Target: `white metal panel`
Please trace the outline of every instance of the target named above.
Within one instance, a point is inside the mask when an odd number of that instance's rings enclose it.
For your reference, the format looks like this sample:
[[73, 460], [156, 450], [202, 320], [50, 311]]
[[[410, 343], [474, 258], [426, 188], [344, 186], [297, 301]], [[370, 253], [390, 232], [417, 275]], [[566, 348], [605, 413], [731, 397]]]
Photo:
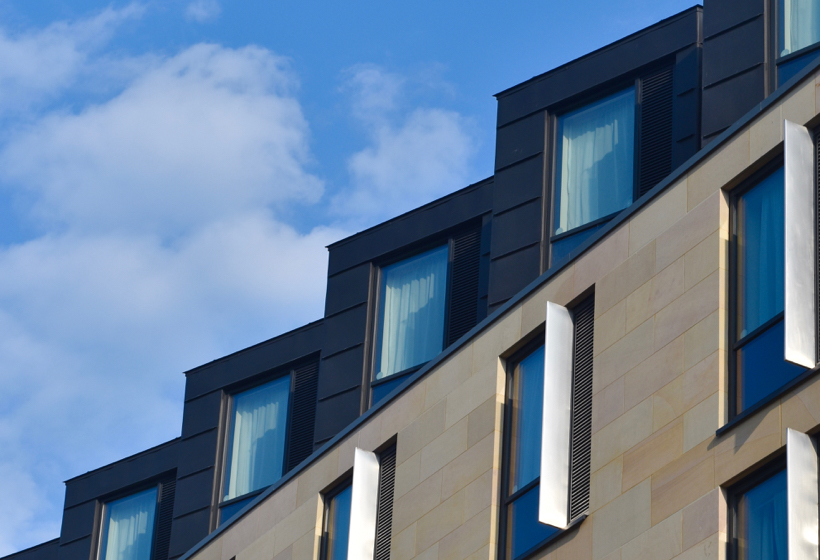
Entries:
[[363, 450], [357, 447], [354, 453], [353, 479], [352, 483], [350, 523], [347, 560], [373, 560], [375, 545], [376, 522], [379, 478], [379, 464], [378, 459], [374, 453]]
[[573, 322], [569, 309], [548, 301], [546, 311], [545, 356], [540, 479], [539, 498], [539, 522], [564, 529], [568, 524], [569, 498], [572, 379], [573, 369]]
[[785, 360], [810, 368], [816, 366], [816, 321], [815, 317], [816, 297], [815, 263], [816, 259], [814, 173], [813, 141], [806, 127], [784, 120], [785, 211]]
[[787, 489], [788, 511], [788, 552], [789, 560], [818, 560], [818, 509], [820, 505], [818, 501], [818, 464], [817, 451], [812, 438], [805, 434], [789, 428], [787, 432]]

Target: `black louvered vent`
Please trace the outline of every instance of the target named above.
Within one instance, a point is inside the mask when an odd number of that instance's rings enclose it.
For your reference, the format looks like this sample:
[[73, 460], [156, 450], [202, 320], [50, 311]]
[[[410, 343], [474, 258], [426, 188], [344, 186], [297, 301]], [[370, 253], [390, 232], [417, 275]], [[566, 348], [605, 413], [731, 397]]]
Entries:
[[376, 528], [375, 551], [375, 560], [389, 560], [390, 556], [394, 489], [396, 464], [396, 447], [393, 446], [380, 454], [380, 466], [379, 489]]
[[156, 536], [154, 544], [154, 553], [151, 560], [167, 560], [168, 558], [172, 524], [176, 481], [173, 477], [161, 482], [160, 487], [160, 495], [158, 509], [158, 515], [156, 529]]
[[311, 454], [313, 450], [319, 363], [315, 361], [294, 369], [294, 390], [290, 421], [287, 471], [293, 469]]
[[450, 292], [448, 316], [447, 346], [453, 343], [477, 324], [478, 318], [479, 276], [481, 244], [481, 231], [478, 229], [453, 238], [453, 259], [450, 286]]
[[594, 295], [574, 308], [575, 336], [572, 416], [570, 502], [570, 517], [573, 519], [587, 511], [589, 506], [592, 423], [593, 338], [594, 328]]
[[638, 190], [639, 197], [649, 191], [672, 171], [673, 88], [673, 75], [671, 67], [641, 80], [640, 151], [639, 157]]

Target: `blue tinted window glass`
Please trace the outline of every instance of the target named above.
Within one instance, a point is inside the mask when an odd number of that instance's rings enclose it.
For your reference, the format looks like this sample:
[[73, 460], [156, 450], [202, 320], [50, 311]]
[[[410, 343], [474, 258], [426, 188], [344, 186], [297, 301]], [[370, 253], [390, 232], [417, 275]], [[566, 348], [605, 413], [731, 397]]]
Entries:
[[768, 479], [741, 495], [738, 502], [738, 543], [740, 560], [788, 560], [787, 523], [787, 488], [786, 471], [784, 470]]
[[569, 254], [602, 228], [610, 222], [606, 222], [589, 228], [572, 235], [563, 238], [555, 242], [551, 243], [551, 266], [559, 264], [570, 255]]
[[741, 196], [738, 205], [738, 340], [742, 338], [782, 311], [784, 307], [784, 176], [782, 167], [770, 175], [753, 188]]
[[514, 372], [513, 383], [511, 446], [511, 472], [509, 493], [512, 494], [537, 478], [540, 474], [541, 432], [544, 383], [544, 363], [545, 355], [543, 345], [519, 363]]
[[778, 56], [784, 56], [797, 51], [820, 41], [820, 3], [816, 0], [778, 0]]
[[349, 536], [351, 505], [352, 487], [348, 486], [332, 498], [328, 511], [328, 560], [346, 560], [347, 558]]
[[559, 529], [538, 522], [538, 509], [539, 487], [536, 486], [522, 495], [508, 506], [508, 533], [507, 546], [508, 558], [514, 560], [551, 536], [557, 533]]
[[379, 402], [391, 392], [405, 381], [407, 380], [408, 376], [402, 376], [400, 377], [380, 384], [373, 387], [372, 392], [372, 404], [374, 405]]
[[157, 495], [157, 487], [105, 504], [105, 512], [102, 530], [100, 552], [99, 556], [100, 560], [150, 560], [153, 544]]
[[223, 525], [254, 499], [258, 496], [256, 495], [252, 496], [252, 497], [229, 504], [220, 508], [220, 525]]
[[441, 352], [443, 345], [448, 261], [449, 249], [446, 245], [382, 269], [380, 301], [375, 363], [376, 367], [375, 379], [381, 379], [408, 369], [428, 361]]
[[738, 351], [737, 357], [738, 373], [738, 413], [766, 397], [788, 382], [804, 372], [805, 368], [784, 361], [784, 322], [780, 321], [741, 347]]
[[816, 59], [820, 54], [817, 50], [812, 50], [811, 52], [788, 61], [777, 65], [777, 77], [778, 87], [782, 85], [798, 73]]
[[555, 214], [553, 234], [565, 232], [604, 217], [628, 206], [633, 200], [634, 135], [635, 95], [634, 89], [629, 89], [559, 117], [558, 124], [557, 171], [555, 195]]

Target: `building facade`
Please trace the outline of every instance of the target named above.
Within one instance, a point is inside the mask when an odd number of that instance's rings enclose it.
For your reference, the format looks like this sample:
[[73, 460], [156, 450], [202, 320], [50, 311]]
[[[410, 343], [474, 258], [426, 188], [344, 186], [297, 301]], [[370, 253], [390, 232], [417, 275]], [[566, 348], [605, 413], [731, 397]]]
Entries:
[[820, 6], [810, 0], [711, 0], [499, 94], [494, 176], [330, 246], [325, 316], [316, 322], [187, 372], [182, 434], [174, 440], [68, 481], [60, 538], [7, 557], [16, 560], [353, 560], [578, 558], [583, 559], [816, 558], [818, 537], [817, 458], [813, 436], [820, 431], [817, 265], [818, 103]]

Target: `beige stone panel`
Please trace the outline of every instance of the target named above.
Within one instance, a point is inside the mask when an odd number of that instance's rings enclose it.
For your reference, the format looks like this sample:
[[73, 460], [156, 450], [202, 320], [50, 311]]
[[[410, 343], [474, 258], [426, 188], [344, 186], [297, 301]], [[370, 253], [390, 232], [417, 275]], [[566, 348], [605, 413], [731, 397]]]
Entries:
[[421, 451], [420, 470], [420, 477], [422, 481], [439, 470], [457, 457], [467, 449], [468, 419], [464, 418], [448, 429], [442, 434], [424, 447]]
[[396, 459], [398, 463], [405, 461], [444, 432], [446, 405], [446, 400], [441, 400], [398, 433], [397, 442], [397, 454]]
[[263, 532], [274, 527], [286, 517], [295, 511], [296, 505], [298, 477], [281, 487], [274, 493], [261, 502], [256, 508], [259, 513], [259, 528]]
[[428, 409], [444, 399], [452, 391], [467, 380], [472, 375], [472, 343], [459, 350], [445, 362], [445, 364], [429, 374], [425, 382], [425, 409]]
[[[500, 356], [520, 340], [521, 336], [522, 308], [519, 306], [508, 312], [478, 336], [473, 343], [473, 373], [479, 372], [485, 369], [491, 364], [496, 364]], [[542, 309], [542, 317], [546, 315], [546, 304]]]
[[592, 426], [592, 433], [595, 433], [624, 413], [624, 377], [620, 377], [615, 381], [597, 393], [593, 395]]
[[781, 444], [780, 407], [778, 401], [736, 425], [728, 434], [724, 434], [718, 442], [715, 448], [715, 460], [716, 482], [721, 485], [735, 477], [779, 449]]
[[403, 496], [394, 500], [393, 517], [393, 533], [395, 534], [404, 530], [438, 505], [441, 501], [441, 473], [440, 470], [422, 482]]
[[338, 477], [339, 452], [339, 448], [334, 448], [322, 457], [313, 463], [306, 469], [301, 472], [298, 479], [296, 504], [299, 508], [307, 501], [318, 495], [322, 491]]
[[683, 422], [678, 420], [653, 434], [648, 438], [625, 453], [623, 459], [622, 492], [651, 477], [649, 476], [667, 465], [682, 455], [684, 435]]
[[720, 231], [715, 231], [685, 254], [685, 290], [688, 290], [719, 268], [720, 262]]
[[575, 263], [575, 280], [576, 292], [580, 293], [596, 283], [607, 274], [626, 260], [629, 254], [629, 226], [625, 224], [608, 235]]
[[[457, 492], [486, 472], [493, 469], [495, 435], [494, 431], [478, 443], [471, 447], [443, 466], [442, 475], [442, 498], [445, 499]], [[424, 455], [422, 455], [422, 467], [424, 463]]]
[[380, 444], [388, 440], [418, 418], [424, 411], [426, 383], [416, 382], [410, 389], [405, 391], [400, 397], [392, 402], [388, 413], [384, 413], [380, 414], [382, 427]]
[[[652, 293], [652, 281], [648, 281], [628, 296], [626, 300], [626, 332], [630, 332], [636, 327], [643, 323], [649, 318], [653, 316], [655, 312], [653, 308]], [[596, 346], [595, 350], [598, 350]]]
[[715, 393], [685, 413], [683, 422], [684, 428], [684, 451], [688, 451], [698, 444], [707, 440], [712, 440], [715, 436], [715, 432], [718, 428], [720, 424], [719, 395]]
[[625, 544], [621, 549], [621, 560], [669, 560], [682, 552], [682, 532], [681, 513], [677, 513], [664, 520]]
[[545, 322], [546, 303], [550, 301], [564, 306], [575, 298], [575, 265], [570, 265], [553, 278], [546, 284], [540, 287], [531, 295], [525, 301], [522, 305], [522, 319], [521, 330], [522, 334], [530, 333]]
[[684, 370], [684, 336], [679, 336], [624, 375], [624, 408], [630, 409], [681, 375]]
[[497, 470], [492, 470], [486, 472], [482, 475], [471, 482], [464, 490], [464, 519], [469, 519], [476, 515], [488, 507], [496, 505], [496, 498], [495, 483], [499, 476]]
[[655, 199], [630, 220], [629, 227], [629, 254], [631, 255], [654, 239], [671, 225], [683, 217], [687, 211], [687, 187], [686, 178], [683, 179]]
[[594, 357], [593, 394], [598, 392], [612, 383], [653, 354], [654, 350], [653, 334], [654, 330], [654, 319], [649, 319], [599, 355]]
[[395, 524], [393, 527], [393, 533], [391, 537], [391, 560], [408, 560], [416, 556], [416, 547], [415, 549], [417, 524], [414, 523], [405, 529], [399, 532], [396, 531]]
[[594, 512], [621, 495], [623, 464], [623, 456], [620, 455], [612, 461], [595, 472], [591, 474], [590, 491], [590, 510]]
[[595, 354], [599, 354], [618, 340], [624, 336], [626, 329], [626, 314], [627, 300], [623, 300], [594, 320], [594, 339], [593, 348]]
[[337, 476], [340, 476], [353, 467], [353, 464], [355, 449], [358, 445], [358, 433], [354, 433], [337, 445], [339, 455], [337, 471]]
[[464, 491], [455, 494], [425, 515], [417, 522], [416, 539], [416, 550], [425, 550], [431, 546], [463, 523], [464, 501]]
[[193, 556], [196, 560], [222, 560], [222, 538], [216, 538], [203, 549]]
[[588, 559], [592, 558], [593, 528], [592, 518], [588, 518], [562, 535], [552, 544], [548, 546], [540, 556], [553, 560], [567, 560]]
[[358, 447], [370, 450], [378, 448], [384, 440], [382, 438], [382, 418], [385, 414], [379, 414], [369, 420], [362, 426], [357, 429], [358, 437]]
[[702, 401], [707, 397], [714, 393], [720, 391], [721, 387], [719, 365], [720, 367], [720, 352], [714, 352], [684, 372], [682, 388], [682, 400], [684, 405], [687, 409]]
[[747, 128], [744, 132], [737, 134], [722, 147], [704, 163], [688, 176], [688, 208], [690, 212], [694, 208], [719, 190], [747, 168], [750, 164], [750, 135]]
[[259, 530], [259, 516], [257, 510], [252, 510], [230, 525], [223, 535], [223, 556], [226, 560], [236, 555], [259, 537], [261, 533]]
[[685, 258], [681, 257], [659, 272], [652, 280], [652, 291], [651, 295], [652, 309], [655, 313], [664, 308], [679, 297], [684, 294], [685, 276]]
[[323, 506], [323, 502], [318, 494], [303, 504], [293, 513], [276, 526], [275, 547], [274, 554], [278, 554], [294, 543], [302, 536], [309, 532], [313, 534], [321, 523]]
[[725, 542], [722, 544], [718, 534], [716, 533], [690, 548], [673, 560], [718, 560], [726, 556], [720, 552], [722, 547], [725, 551]]
[[603, 558], [633, 539], [651, 527], [651, 496], [650, 483], [648, 479], [617, 498], [594, 513], [592, 517], [593, 523], [593, 550], [592, 559], [597, 560]]
[[[782, 119], [789, 120], [798, 124], [804, 125], [815, 116], [816, 112], [815, 105], [815, 85], [813, 81], [807, 81], [791, 93], [785, 100], [780, 103]], [[780, 123], [781, 128], [783, 123]]]
[[661, 271], [695, 247], [715, 231], [719, 229], [721, 200], [721, 192], [714, 192], [714, 194], [691, 210], [680, 220], [663, 233], [655, 240], [656, 254], [656, 271]]
[[292, 560], [292, 555], [293, 547], [292, 545], [279, 553], [273, 556], [274, 560]]
[[272, 529], [262, 535], [238, 554], [236, 556], [236, 560], [273, 560], [274, 556], [275, 542], [275, 530]]
[[321, 537], [319, 532], [314, 533], [308, 533], [299, 538], [292, 546], [292, 560], [316, 560], [319, 556]]
[[494, 431], [500, 431], [503, 414], [504, 398], [499, 395], [493, 395], [477, 408], [468, 414], [468, 447], [472, 447], [481, 440]]
[[592, 436], [592, 447], [591, 470], [594, 472], [646, 438], [652, 433], [652, 400], [651, 397], [625, 413], [617, 419]]
[[688, 330], [717, 309], [719, 305], [720, 271], [716, 271], [659, 312], [655, 317], [655, 348], [661, 348]]
[[604, 558], [601, 560], [621, 560], [621, 550], [620, 548], [608, 555]]
[[491, 553], [494, 558], [494, 551], [495, 547], [492, 545], [495, 543], [489, 543], [477, 551], [469, 555], [465, 560], [489, 560], [491, 557]]
[[434, 545], [423, 551], [417, 554], [416, 560], [438, 560], [438, 543], [435, 543]]
[[720, 488], [716, 488], [688, 506], [683, 511], [683, 520], [682, 524], [683, 532], [683, 551], [718, 533], [719, 529], [719, 505], [721, 498]]
[[684, 376], [681, 376], [662, 388], [653, 395], [653, 432], [658, 430], [665, 426], [683, 414], [685, 410], [682, 388], [683, 388]]
[[599, 316], [610, 309], [653, 277], [655, 273], [655, 242], [652, 241], [602, 278], [595, 285], [595, 315]]
[[781, 399], [781, 442], [784, 446], [786, 442], [786, 430], [790, 428], [805, 432], [814, 431], [820, 421], [820, 378], [815, 376]]
[[421, 452], [418, 452], [402, 463], [397, 464], [396, 471], [396, 476], [394, 486], [394, 499], [399, 498], [418, 485], [420, 481], [420, 464]]
[[448, 429], [458, 422], [467, 418], [468, 415], [477, 409], [489, 399], [498, 393], [499, 358], [497, 356], [492, 362], [487, 364], [483, 371], [476, 372], [468, 380], [452, 391], [446, 398], [445, 429]]
[[754, 162], [761, 158], [783, 141], [783, 129], [780, 104], [771, 108], [763, 115], [756, 120], [750, 129], [750, 161]]
[[703, 443], [690, 450], [674, 461], [652, 475], [652, 525], [656, 524], [682, 509], [698, 497], [703, 495], [715, 487], [715, 477], [714, 454], [707, 444]]
[[715, 310], [711, 314], [691, 328], [685, 332], [685, 355], [684, 368], [688, 370], [719, 349], [720, 333], [720, 310]]
[[461, 526], [447, 535], [439, 541], [439, 560], [460, 560], [465, 558], [490, 543], [491, 524], [493, 521], [492, 508], [487, 508], [470, 519], [465, 521]]

